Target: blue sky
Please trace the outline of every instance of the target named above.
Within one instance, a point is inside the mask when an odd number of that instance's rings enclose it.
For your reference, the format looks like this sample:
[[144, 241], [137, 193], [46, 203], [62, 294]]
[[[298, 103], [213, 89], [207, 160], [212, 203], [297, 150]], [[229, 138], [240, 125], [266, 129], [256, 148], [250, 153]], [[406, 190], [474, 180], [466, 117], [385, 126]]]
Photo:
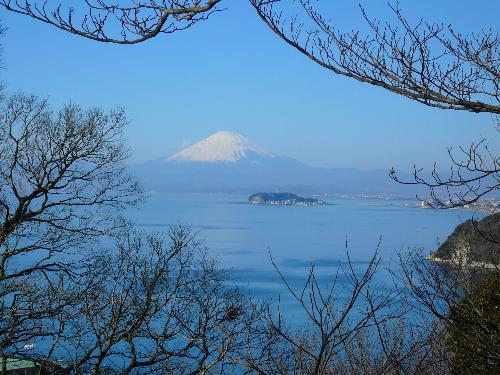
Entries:
[[[262, 147], [276, 154], [294, 157], [311, 165], [368, 169], [408, 168], [414, 163], [429, 167], [435, 160], [446, 166], [446, 147], [464, 145], [487, 136], [494, 151], [499, 149], [498, 135], [489, 116], [432, 109], [373, 87], [333, 75], [311, 62], [276, 38], [258, 18], [245, 0], [226, 0], [226, 9], [191, 29], [171, 35], [164, 35], [139, 45], [125, 46], [102, 44], [71, 35], [22, 16], [0, 11], [0, 18], [8, 30], [2, 39], [4, 68], [0, 74], [9, 91], [21, 90], [49, 98], [55, 109], [68, 102], [107, 108], [121, 106], [125, 108], [131, 121], [126, 130], [127, 142], [132, 151], [131, 163], [151, 160], [178, 151], [182, 146], [199, 140], [219, 130], [231, 130], [241, 133]], [[499, 29], [500, 2], [488, 0], [470, 1], [422, 1], [400, 1], [400, 5], [411, 18], [452, 23], [456, 29], [466, 32], [487, 28]], [[364, 28], [356, 1], [337, 0], [330, 10], [342, 29]], [[384, 1], [365, 2], [369, 13], [382, 19], [391, 19], [389, 9]]]

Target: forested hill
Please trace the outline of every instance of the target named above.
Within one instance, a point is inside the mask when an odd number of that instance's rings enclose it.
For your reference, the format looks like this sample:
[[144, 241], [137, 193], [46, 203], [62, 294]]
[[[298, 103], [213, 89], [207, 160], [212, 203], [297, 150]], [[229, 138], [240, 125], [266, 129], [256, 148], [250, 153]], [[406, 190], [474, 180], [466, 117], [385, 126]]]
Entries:
[[457, 255], [457, 251], [459, 252], [466, 248], [470, 249], [468, 255], [470, 261], [496, 264], [500, 264], [500, 213], [496, 213], [486, 217], [475, 223], [471, 220], [468, 220], [456, 227], [454, 231], [432, 256], [445, 260], [451, 260]]
[[313, 205], [323, 205], [326, 203], [314, 198], [308, 198], [302, 197], [292, 193], [282, 192], [284, 193], [258, 193], [251, 195], [248, 199], [249, 203], [266, 204], [281, 204], [288, 205], [292, 204]]

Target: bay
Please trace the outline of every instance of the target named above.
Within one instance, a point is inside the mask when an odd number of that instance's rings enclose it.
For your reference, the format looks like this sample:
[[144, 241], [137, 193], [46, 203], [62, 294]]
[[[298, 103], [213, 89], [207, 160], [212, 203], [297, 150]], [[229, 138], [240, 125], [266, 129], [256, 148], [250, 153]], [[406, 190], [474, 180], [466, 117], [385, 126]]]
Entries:
[[391, 281], [388, 270], [397, 267], [397, 253], [421, 249], [426, 254], [432, 251], [451, 234], [456, 225], [473, 216], [480, 218], [483, 214], [460, 210], [440, 210], [416, 208], [417, 200], [350, 199], [331, 197], [319, 197], [329, 204], [322, 206], [296, 206], [260, 205], [248, 203], [246, 194], [181, 194], [151, 193], [146, 203], [138, 208], [128, 212], [137, 227], [149, 231], [167, 231], [170, 226], [187, 225], [197, 232], [207, 249], [209, 255], [217, 259], [220, 267], [231, 270], [232, 282], [255, 298], [264, 299], [285, 296], [284, 303], [290, 302], [288, 294], [277, 272], [273, 267], [270, 256], [293, 288], [300, 288], [307, 278], [310, 266], [314, 263], [320, 282], [326, 286], [332, 281], [339, 270], [342, 283], [342, 272], [347, 266], [346, 242], [352, 264], [357, 272], [362, 272], [377, 249], [382, 260], [375, 280], [382, 285], [390, 286]]

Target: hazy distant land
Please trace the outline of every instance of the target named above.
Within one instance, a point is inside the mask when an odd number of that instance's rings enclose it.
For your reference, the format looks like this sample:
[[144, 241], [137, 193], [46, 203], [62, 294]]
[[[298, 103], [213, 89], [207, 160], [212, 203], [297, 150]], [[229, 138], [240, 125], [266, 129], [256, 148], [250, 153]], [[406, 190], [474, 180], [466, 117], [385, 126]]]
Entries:
[[418, 190], [411, 186], [403, 186], [391, 180], [386, 170], [363, 171], [351, 168], [327, 168], [310, 166], [290, 157], [275, 155], [255, 145], [242, 135], [228, 131], [220, 131], [172, 155], [132, 166], [132, 173], [139, 178], [145, 188], [150, 191], [180, 193], [240, 193], [249, 194], [259, 191], [292, 191], [307, 195], [328, 194], [379, 194], [391, 196], [402, 196], [413, 197]]

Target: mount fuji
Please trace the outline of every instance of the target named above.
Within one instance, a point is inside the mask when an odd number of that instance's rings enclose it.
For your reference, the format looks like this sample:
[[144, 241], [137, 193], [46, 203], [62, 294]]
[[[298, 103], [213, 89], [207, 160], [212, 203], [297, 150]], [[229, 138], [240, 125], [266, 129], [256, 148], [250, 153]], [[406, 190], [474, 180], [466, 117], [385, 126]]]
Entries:
[[388, 178], [386, 171], [362, 171], [354, 169], [342, 168], [333, 169], [308, 166], [292, 158], [277, 156], [259, 147], [240, 134], [228, 131], [220, 131], [172, 155], [131, 167], [132, 172], [148, 190], [171, 192], [231, 192], [250, 193], [260, 191], [286, 190], [303, 193], [320, 193], [371, 194], [375, 193], [398, 194], [402, 192], [413, 194]]
[[234, 163], [246, 158], [258, 157], [271, 158], [275, 156], [254, 145], [248, 139], [241, 135], [230, 131], [220, 131], [179, 152], [166, 158], [167, 161], [214, 162], [223, 162]]

